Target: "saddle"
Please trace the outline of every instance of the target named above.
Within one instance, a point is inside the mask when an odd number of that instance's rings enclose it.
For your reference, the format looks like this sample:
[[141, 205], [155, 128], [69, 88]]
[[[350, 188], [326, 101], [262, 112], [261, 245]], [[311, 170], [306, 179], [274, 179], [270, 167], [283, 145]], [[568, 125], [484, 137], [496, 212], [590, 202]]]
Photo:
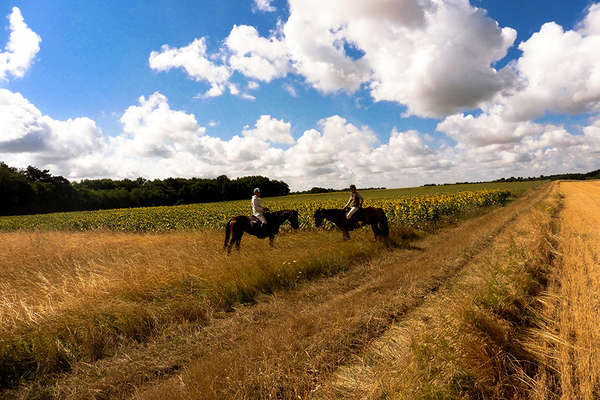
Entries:
[[[360, 218], [363, 217], [363, 209], [362, 207], [349, 219], [351, 220], [347, 221], [349, 231], [350, 230], [354, 230], [363, 227], [365, 224], [364, 220]], [[343, 209], [344, 213], [347, 213], [350, 209], [350, 207], [347, 207]]]
[[266, 237], [268, 234], [267, 228], [266, 226], [262, 226], [262, 222], [256, 217], [253, 215], [249, 217], [249, 219], [251, 228], [257, 232], [258, 234], [255, 236], [260, 237]]

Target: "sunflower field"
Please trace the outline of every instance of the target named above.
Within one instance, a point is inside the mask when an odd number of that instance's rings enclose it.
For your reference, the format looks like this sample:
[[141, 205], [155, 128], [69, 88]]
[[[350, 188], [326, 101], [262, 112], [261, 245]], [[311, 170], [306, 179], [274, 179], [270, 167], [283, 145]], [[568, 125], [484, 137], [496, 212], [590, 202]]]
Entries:
[[[182, 230], [221, 230], [230, 218], [239, 215], [248, 215], [250, 211], [250, 200], [171, 206], [103, 210], [0, 217], [0, 231], [27, 230], [61, 230], [74, 231], [103, 230], [129, 232], [162, 232]], [[370, 206], [384, 208], [390, 224], [419, 227], [425, 224], [436, 223], [441, 217], [458, 215], [470, 209], [504, 204], [511, 194], [509, 190], [480, 190], [397, 198], [381, 198], [369, 199], [367, 195], [364, 207]], [[313, 215], [318, 208], [341, 208], [344, 203], [338, 199], [321, 196], [312, 198], [288, 196], [281, 198], [264, 198], [263, 203], [273, 211], [285, 209], [296, 209], [300, 216], [300, 228], [305, 229], [314, 228]]]

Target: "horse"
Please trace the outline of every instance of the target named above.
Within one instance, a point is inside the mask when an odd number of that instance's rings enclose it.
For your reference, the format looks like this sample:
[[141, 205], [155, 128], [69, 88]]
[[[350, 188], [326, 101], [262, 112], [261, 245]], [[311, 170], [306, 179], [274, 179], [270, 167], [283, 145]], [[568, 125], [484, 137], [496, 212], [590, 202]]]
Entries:
[[352, 226], [346, 217], [346, 209], [319, 209], [314, 213], [315, 226], [320, 227], [325, 219], [334, 223], [342, 231], [344, 240], [350, 239], [349, 231], [365, 225], [370, 225], [373, 231], [376, 240], [387, 240], [389, 236], [389, 227], [386, 215], [382, 208], [366, 207], [358, 210], [353, 217], [357, 223], [362, 222], [361, 226]]
[[225, 239], [223, 248], [229, 254], [234, 243], [237, 249], [240, 250], [240, 242], [244, 231], [261, 239], [269, 237], [269, 243], [272, 248], [274, 237], [279, 231], [280, 225], [289, 220], [293, 229], [299, 229], [298, 214], [297, 210], [283, 210], [275, 212], [268, 212], [264, 214], [267, 221], [266, 225], [260, 226], [256, 217], [239, 216], [232, 218], [225, 224]]

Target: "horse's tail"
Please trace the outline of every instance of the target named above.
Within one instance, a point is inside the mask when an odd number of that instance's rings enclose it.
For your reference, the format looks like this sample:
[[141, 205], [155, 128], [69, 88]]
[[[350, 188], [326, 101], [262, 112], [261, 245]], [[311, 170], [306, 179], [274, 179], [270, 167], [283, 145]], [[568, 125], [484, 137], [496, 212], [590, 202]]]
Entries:
[[381, 216], [380, 227], [381, 233], [384, 237], [388, 237], [389, 235], [389, 229], [388, 220], [386, 215], [383, 209], [381, 209]]
[[233, 221], [231, 220], [225, 224], [225, 238], [224, 245], [223, 249], [225, 250], [226, 249], [230, 238], [231, 232], [233, 229], [232, 223]]

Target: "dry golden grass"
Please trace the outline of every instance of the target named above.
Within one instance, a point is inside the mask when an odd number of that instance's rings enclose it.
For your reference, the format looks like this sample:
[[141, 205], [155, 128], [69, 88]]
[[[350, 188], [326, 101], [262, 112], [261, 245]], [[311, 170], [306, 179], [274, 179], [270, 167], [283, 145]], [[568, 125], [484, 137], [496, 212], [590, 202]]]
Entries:
[[228, 256], [222, 252], [222, 233], [177, 233], [157, 235], [124, 234], [107, 232], [79, 233], [0, 233], [0, 241], [5, 244], [0, 253], [0, 386], [14, 386], [21, 377], [40, 375], [68, 369], [79, 360], [91, 362], [112, 355], [121, 345], [146, 342], [174, 323], [192, 322], [203, 326], [217, 314], [222, 313], [241, 303], [254, 301], [258, 295], [280, 289], [288, 289], [317, 276], [330, 275], [348, 268], [352, 260], [365, 260], [384, 250], [383, 246], [369, 238], [367, 232], [356, 233], [357, 242], [342, 242], [339, 234], [321, 231], [279, 235], [274, 249], [268, 248], [268, 242], [246, 237], [242, 252]]
[[557, 239], [559, 244], [556, 255], [554, 272], [546, 295], [543, 299], [544, 310], [540, 318], [539, 328], [533, 331], [529, 347], [538, 357], [543, 366], [536, 378], [536, 384], [531, 397], [537, 399], [600, 399], [600, 216], [600, 181], [589, 182], [560, 182], [560, 189], [564, 206], [560, 216], [560, 228]]
[[[298, 291], [278, 296], [267, 303], [238, 314], [224, 325], [214, 326], [206, 332], [210, 340], [200, 340], [194, 361], [184, 367], [182, 372], [155, 385], [141, 384], [134, 394], [134, 399], [224, 399], [228, 398], [247, 399], [265, 398], [302, 399], [324, 395], [319, 389], [328, 384], [329, 376], [387, 330], [391, 324], [402, 319], [413, 310], [419, 307], [430, 294], [436, 293], [443, 283], [457, 274], [478, 254], [486, 252], [497, 236], [516, 216], [519, 211], [530, 207], [531, 198], [524, 198], [505, 208], [471, 220], [415, 243], [416, 247], [387, 254], [333, 279], [317, 282]], [[356, 398], [364, 398], [362, 393]]]
[[296, 232], [277, 236], [275, 249], [269, 249], [267, 242], [244, 237], [241, 254], [223, 255], [221, 233], [174, 233], [155, 235], [104, 233], [20, 233], [0, 234], [0, 277], [0, 349], [6, 357], [0, 359], [4, 387], [20, 383], [20, 387], [0, 393], [0, 397], [80, 399], [133, 397], [137, 399], [310, 398], [319, 387], [327, 384], [331, 375], [387, 330], [394, 323], [405, 318], [488, 249], [496, 239], [540, 194], [531, 194], [500, 208], [390, 250], [373, 241], [371, 232], [355, 233], [351, 242], [342, 242], [340, 232]]
[[549, 261], [546, 243], [556, 206], [556, 187], [553, 193], [540, 193], [514, 210], [515, 218], [495, 237], [486, 250], [475, 255], [454, 279], [449, 279], [420, 306], [416, 308], [348, 364], [338, 370], [328, 382], [322, 386], [314, 397], [321, 399], [395, 399], [524, 398], [532, 385], [531, 374], [535, 371], [534, 358], [521, 344], [522, 328], [530, 324], [531, 312], [536, 296], [542, 288]]

